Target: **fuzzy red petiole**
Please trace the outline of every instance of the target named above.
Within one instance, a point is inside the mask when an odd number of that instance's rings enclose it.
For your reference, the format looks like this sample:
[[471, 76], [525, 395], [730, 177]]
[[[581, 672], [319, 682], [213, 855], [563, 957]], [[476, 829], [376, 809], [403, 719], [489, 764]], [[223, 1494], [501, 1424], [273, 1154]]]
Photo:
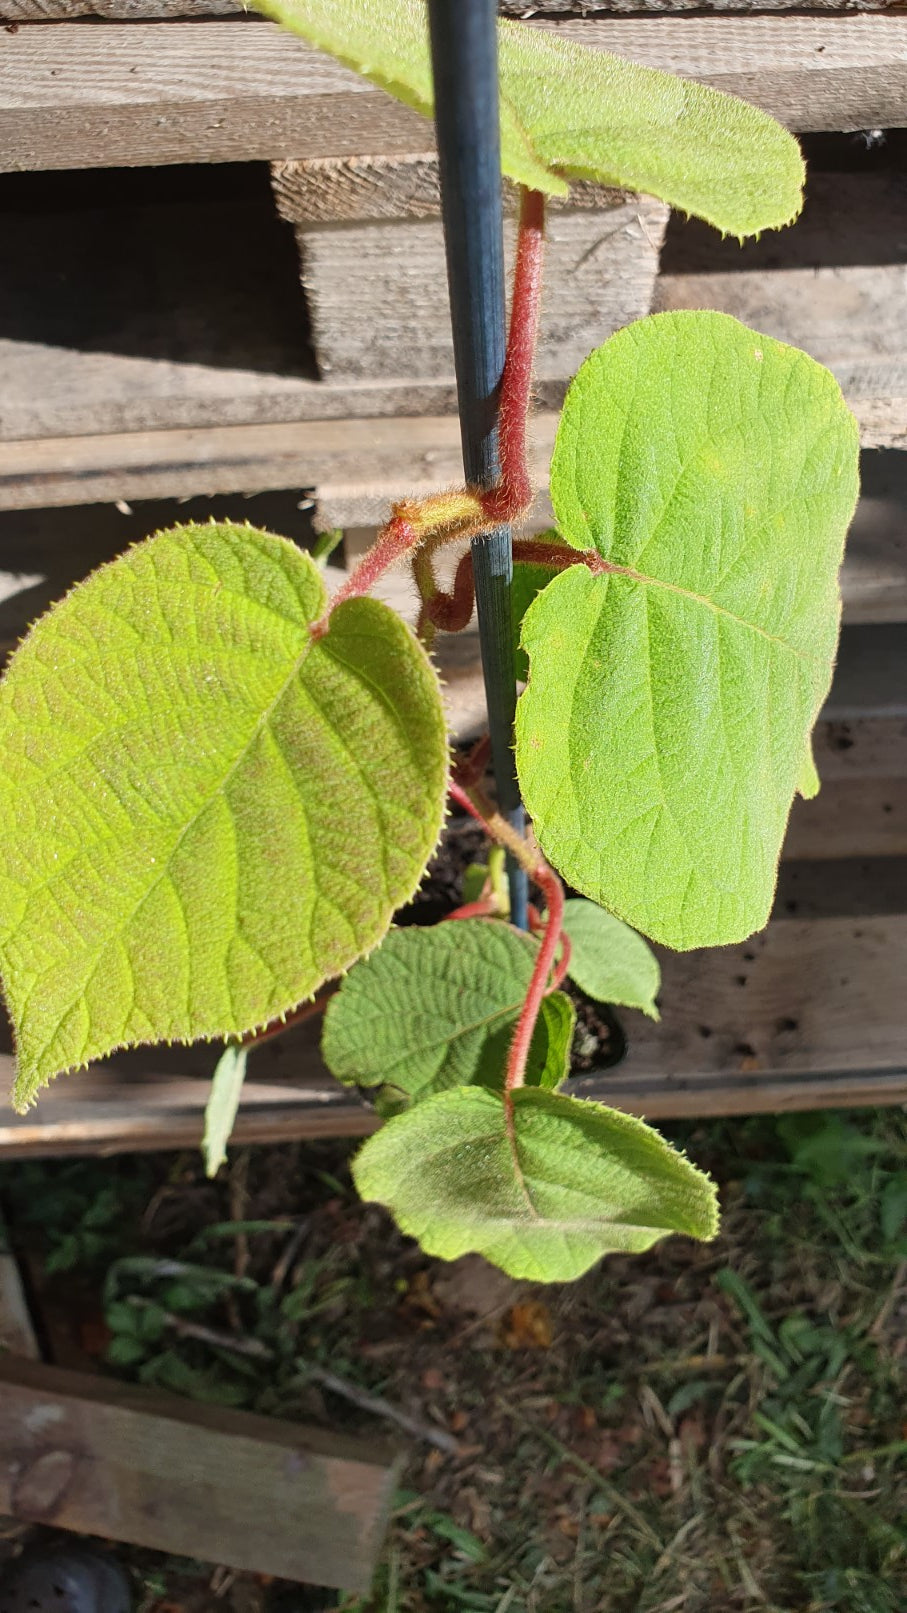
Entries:
[[527, 460], [527, 428], [534, 360], [539, 325], [544, 251], [545, 196], [537, 191], [521, 188], [519, 221], [508, 341], [500, 395], [499, 420], [500, 482], [481, 499], [487, 516], [495, 524], [504, 524], [524, 514], [532, 502], [533, 492]]
[[542, 1002], [549, 989], [549, 981], [562, 932], [564, 897], [561, 881], [551, 868], [539, 857], [533, 876], [547, 899], [547, 923], [525, 998], [510, 1047], [504, 1085], [505, 1096], [523, 1085], [531, 1043]]
[[484, 898], [479, 900], [466, 904], [445, 915], [444, 922], [455, 921], [474, 918], [500, 918], [500, 911], [495, 898]]

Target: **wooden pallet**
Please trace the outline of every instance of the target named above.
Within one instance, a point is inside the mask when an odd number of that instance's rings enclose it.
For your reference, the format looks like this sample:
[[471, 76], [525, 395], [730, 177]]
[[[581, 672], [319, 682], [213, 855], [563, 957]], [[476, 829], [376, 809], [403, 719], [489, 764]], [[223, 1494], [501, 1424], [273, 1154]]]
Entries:
[[[903, 217], [884, 177], [845, 186], [817, 175], [805, 221], [783, 239], [788, 258], [768, 264], [769, 238], [727, 266], [721, 244], [670, 227], [655, 296], [658, 306], [728, 305], [736, 312], [768, 287], [774, 302], [761, 323], [799, 341], [806, 283], [815, 351], [840, 369], [864, 434], [865, 488], [844, 573], [845, 630], [835, 687], [816, 735], [822, 794], [794, 811], [774, 916], [765, 934], [742, 948], [665, 957], [661, 1025], [627, 1013], [628, 1057], [615, 1071], [578, 1081], [575, 1088], [650, 1117], [907, 1100], [907, 1017], [897, 951], [907, 936], [907, 574], [903, 513], [907, 498], [907, 456], [878, 450], [907, 444], [907, 385], [902, 343]], [[390, 498], [460, 479], [454, 388], [447, 375], [319, 378], [298, 295], [291, 239], [274, 220], [269, 197], [239, 201], [222, 185], [203, 198], [142, 200], [146, 179], [132, 168], [121, 180], [133, 195], [126, 231], [123, 194], [97, 206], [19, 207], [12, 230], [0, 233], [0, 292], [13, 286], [0, 336], [0, 507], [12, 512], [86, 501], [286, 488], [316, 489], [323, 519], [360, 529], [383, 518]], [[386, 174], [416, 165], [432, 188], [428, 125], [339, 68], [262, 22], [39, 24], [5, 36], [0, 62], [0, 147], [10, 168], [221, 162], [235, 156], [281, 162], [275, 183], [299, 208], [300, 159], [356, 174], [347, 159], [382, 158]], [[565, 24], [576, 36], [756, 97], [798, 130], [907, 125], [907, 16], [609, 19]], [[0, 1118], [0, 1146], [24, 1154], [196, 1146], [215, 1048], [141, 1050], [55, 1084], [29, 1116]], [[255, 1054], [235, 1135], [245, 1141], [366, 1133], [375, 1125], [370, 1105], [328, 1080], [311, 1025]], [[0, 601], [0, 641], [13, 642], [30, 614], [104, 555], [53, 556], [33, 525], [21, 540], [9, 526], [0, 540], [0, 566], [11, 576], [41, 571], [49, 578]], [[445, 641], [450, 679], [461, 691], [452, 726], [468, 733], [482, 710], [474, 637]], [[543, 485], [566, 367], [552, 364], [535, 425], [536, 470]], [[40, 275], [81, 241], [64, 314]], [[215, 251], [231, 228], [244, 242], [245, 280], [223, 275]], [[139, 0], [75, 1], [68, 14], [151, 15]], [[129, 265], [152, 263], [157, 312], [144, 295], [117, 303], [116, 285], [136, 286]], [[0, 0], [0, 7], [42, 7], [47, 16], [56, 0]], [[836, 292], [846, 316], [821, 324]], [[28, 175], [2, 181], [22, 199]], [[175, 16], [180, 6], [159, 0], [157, 15]]]
[[[267, 22], [213, 20], [201, 27], [192, 22], [29, 25], [5, 36], [0, 62], [0, 165], [10, 170], [312, 157], [406, 154], [424, 148], [427, 125], [420, 116]], [[608, 18], [552, 24], [574, 39], [750, 97], [795, 130], [884, 128], [902, 123], [907, 95], [907, 15]]]
[[[816, 735], [816, 756], [824, 788], [815, 802], [795, 805], [773, 918], [765, 933], [739, 947], [680, 955], [662, 951], [662, 1018], [658, 1026], [632, 1011], [623, 1013], [630, 1048], [626, 1060], [613, 1071], [577, 1082], [576, 1090], [652, 1118], [907, 1101], [907, 1005], [900, 985], [907, 934], [907, 649], [900, 624], [846, 628], [835, 683]], [[98, 1153], [197, 1145], [216, 1048], [144, 1049], [55, 1083], [27, 1116], [0, 1115], [0, 1146], [10, 1154]], [[318, 1054], [317, 1028], [309, 1024], [264, 1048], [253, 1058], [235, 1135], [240, 1142], [368, 1133], [376, 1123], [370, 1106], [329, 1079]], [[0, 1061], [0, 1080], [11, 1081], [12, 1060]]]

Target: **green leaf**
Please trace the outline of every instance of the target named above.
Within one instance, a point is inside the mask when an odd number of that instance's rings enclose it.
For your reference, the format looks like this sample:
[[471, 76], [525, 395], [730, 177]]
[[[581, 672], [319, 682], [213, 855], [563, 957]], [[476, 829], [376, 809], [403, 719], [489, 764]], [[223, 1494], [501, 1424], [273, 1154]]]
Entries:
[[767, 922], [779, 853], [811, 730], [829, 687], [839, 625], [838, 572], [858, 482], [858, 432], [832, 375], [805, 355], [717, 313], [660, 314], [623, 329], [588, 359], [570, 389], [557, 436], [551, 475], [552, 498], [564, 537], [607, 563], [599, 575], [579, 565], [559, 575], [530, 608], [522, 629], [532, 674], [517, 711], [517, 764], [524, 798], [545, 853], [570, 884], [644, 933], [675, 948], [737, 942]]
[[227, 1157], [227, 1144], [232, 1133], [241, 1098], [248, 1060], [248, 1049], [242, 1045], [232, 1044], [226, 1047], [214, 1071], [205, 1112], [202, 1148], [207, 1178], [214, 1178]]
[[465, 869], [462, 882], [461, 895], [464, 905], [480, 900], [482, 896], [488, 876], [488, 864], [472, 863]]
[[417, 1238], [426, 1253], [449, 1260], [477, 1251], [514, 1277], [543, 1281], [572, 1281], [608, 1251], [641, 1252], [671, 1231], [709, 1240], [717, 1231], [716, 1193], [713, 1183], [641, 1121], [599, 1105], [525, 1087], [513, 1095], [512, 1128], [508, 1127], [504, 1102], [497, 1095], [471, 1087], [439, 1094], [401, 1115], [368, 1140], [353, 1163], [353, 1175], [361, 1197], [387, 1205], [403, 1231]]
[[797, 786], [797, 791], [805, 800], [813, 799], [818, 794], [821, 787], [821, 781], [815, 763], [811, 738], [807, 745], [806, 753], [801, 765], [801, 771], [798, 777]]
[[[570, 999], [562, 991], [553, 991], [544, 998], [533, 1036], [525, 1074], [525, 1086], [537, 1086], [553, 1092], [570, 1073], [570, 1058], [576, 1021], [576, 1012]], [[501, 1082], [494, 1082], [494, 1086], [499, 1089]]]
[[636, 1008], [658, 1021], [660, 1017], [655, 1002], [660, 985], [660, 969], [656, 957], [641, 936], [593, 902], [578, 898], [565, 901], [564, 927], [571, 943], [571, 954], [568, 969], [569, 976], [590, 997], [600, 1002]]
[[441, 829], [447, 773], [447, 746], [437, 678], [417, 640], [393, 612], [374, 600], [353, 600], [335, 609], [326, 635], [315, 641], [308, 629], [325, 609], [325, 587], [318, 567], [289, 541], [242, 526], [209, 524], [160, 533], [99, 570], [38, 622], [13, 658], [0, 689], [0, 964], [17, 1036], [19, 1067], [14, 1101], [24, 1107], [53, 1075], [136, 1042], [236, 1037], [285, 1013], [379, 941], [396, 909], [414, 890]]
[[[511, 612], [515, 676], [518, 682], [527, 682], [529, 674], [528, 658], [522, 646], [522, 625], [526, 614], [536, 598], [558, 573], [558, 569], [548, 564], [526, 561], [514, 561], [511, 596]], [[543, 534], [544, 542], [550, 543], [558, 541], [559, 535], [553, 531]]]
[[[529, 984], [539, 944], [497, 920], [463, 919], [429, 928], [414, 927], [391, 931], [379, 949], [351, 970], [326, 1010], [321, 1054], [337, 1079], [361, 1086], [389, 1086], [417, 1101], [451, 1087], [474, 1084], [501, 1089], [513, 1030]], [[546, 998], [530, 1051], [526, 1084], [556, 1085], [566, 1077], [574, 1022], [573, 1006], [559, 992]]]
[[[739, 237], [791, 222], [802, 206], [803, 163], [797, 142], [771, 116], [731, 95], [560, 37], [557, 33], [503, 20], [499, 25], [502, 169], [514, 181], [551, 194], [566, 195], [566, 178], [579, 178], [644, 191]], [[353, 68], [418, 112], [432, 116], [433, 98], [425, 6], [418, 0], [257, 0], [254, 7]]]

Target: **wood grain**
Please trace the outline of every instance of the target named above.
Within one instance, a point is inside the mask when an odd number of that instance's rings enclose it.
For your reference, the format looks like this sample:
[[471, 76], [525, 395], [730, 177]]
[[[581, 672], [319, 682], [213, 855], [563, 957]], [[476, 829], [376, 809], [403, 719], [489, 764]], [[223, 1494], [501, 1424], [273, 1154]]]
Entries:
[[[453, 376], [444, 240], [439, 219], [298, 227], [297, 235], [314, 348], [320, 372], [331, 384], [401, 377], [446, 379]], [[541, 380], [562, 380], [576, 371], [591, 349], [606, 340], [615, 330], [649, 312], [669, 209], [650, 198], [618, 198], [610, 207], [593, 211], [563, 210], [550, 215], [546, 235], [546, 275], [536, 372]], [[511, 221], [505, 233], [508, 277], [512, 266], [515, 229]]]
[[[436, 218], [441, 213], [437, 154], [427, 151], [404, 156], [317, 158], [273, 163], [271, 168], [272, 186], [280, 215], [289, 223], [307, 224]], [[610, 208], [630, 199], [630, 193], [584, 180], [571, 183], [569, 198], [550, 198], [549, 213]], [[504, 209], [512, 213], [518, 209], [518, 189], [504, 178]]]
[[[741, 1111], [762, 1107], [761, 1082], [784, 1083], [789, 1091], [799, 1077], [835, 1077], [839, 1093], [851, 1076], [856, 1090], [865, 1079], [894, 1101], [907, 1095], [907, 1003], [901, 986], [903, 949], [907, 942], [907, 913], [865, 918], [776, 919], [764, 932], [738, 947], [681, 954], [660, 953], [663, 975], [661, 1022], [657, 1025], [630, 1010], [624, 1014], [630, 1051], [622, 1065], [595, 1083], [595, 1091], [624, 1106], [634, 1101], [642, 1113], [669, 1092], [675, 1102], [691, 1083], [707, 1114], [710, 1090], [723, 1091]], [[578, 1092], [590, 1090], [584, 1078], [570, 1084]]]
[[[413, 112], [270, 24], [211, 20], [203, 28], [192, 22], [81, 25], [77, 22], [25, 28], [5, 37], [0, 66], [0, 161], [7, 169], [87, 167], [267, 158], [404, 154], [425, 151], [427, 124]], [[765, 107], [794, 130], [853, 129], [902, 125], [907, 119], [907, 17], [899, 15], [613, 19], [553, 23], [568, 37], [732, 91]]]
[[[903, 947], [907, 942], [907, 912], [816, 918], [778, 918], [744, 946], [683, 954], [662, 953], [661, 1022], [656, 1025], [632, 1011], [621, 1011], [630, 1044], [627, 1060], [606, 1075], [572, 1081], [568, 1090], [653, 1118], [685, 1114], [757, 1113], [776, 1109], [907, 1102], [907, 1003], [901, 988]], [[55, 1083], [26, 1117], [0, 1113], [0, 1146], [8, 1156], [92, 1154], [198, 1146], [207, 1091], [206, 1080], [147, 1075], [126, 1082], [114, 1072], [93, 1070]], [[373, 1111], [330, 1081], [313, 1044], [276, 1053], [270, 1069], [293, 1067], [294, 1076], [247, 1082], [235, 1133], [236, 1143], [369, 1134], [378, 1125]], [[879, 879], [904, 887], [903, 864], [889, 861]], [[854, 865], [857, 882], [866, 881], [865, 865]]]
[[[0, 20], [23, 21], [61, 21], [83, 16], [98, 16], [112, 20], [135, 21], [168, 18], [238, 15], [243, 9], [242, 0], [0, 0]], [[611, 14], [656, 12], [681, 13], [702, 8], [699, 0], [532, 0], [499, 0], [500, 14], [517, 18], [548, 17], [557, 19]], [[804, 0], [713, 0], [712, 10], [729, 13], [802, 11], [829, 12], [882, 12], [893, 7], [897, 0]]]
[[16, 1519], [98, 1535], [237, 1568], [346, 1589], [369, 1589], [392, 1498], [395, 1468], [380, 1447], [284, 1421], [192, 1403], [100, 1377], [6, 1357], [0, 1361], [0, 1511]]

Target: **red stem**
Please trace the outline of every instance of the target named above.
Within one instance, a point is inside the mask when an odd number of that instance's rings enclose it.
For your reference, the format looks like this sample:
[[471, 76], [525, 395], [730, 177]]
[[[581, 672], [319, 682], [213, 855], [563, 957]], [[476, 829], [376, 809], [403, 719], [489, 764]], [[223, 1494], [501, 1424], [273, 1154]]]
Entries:
[[374, 545], [364, 556], [332, 598], [325, 614], [310, 630], [311, 636], [316, 639], [324, 636], [328, 629], [330, 613], [344, 601], [367, 594], [385, 572], [409, 553], [422, 539], [411, 520], [400, 514], [394, 516], [380, 532]]
[[484, 898], [479, 900], [466, 904], [445, 915], [445, 922], [476, 918], [498, 918], [500, 914], [496, 901], [492, 898]]
[[562, 984], [568, 972], [572, 949], [572, 944], [568, 935], [561, 931], [561, 955], [553, 974], [548, 989], [548, 994], [558, 989]]
[[249, 1034], [241, 1039], [240, 1045], [244, 1048], [251, 1050], [271, 1041], [312, 1017], [323, 1013], [329, 1000], [339, 988], [331, 985], [320, 997], [303, 1004], [284, 1019], [270, 1022], [261, 1032]]
[[452, 591], [448, 594], [440, 590], [425, 601], [425, 610], [428, 618], [435, 627], [450, 633], [460, 632], [467, 626], [472, 616], [475, 600], [472, 554], [468, 550], [461, 558], [456, 569]]
[[528, 989], [510, 1047], [504, 1085], [505, 1097], [523, 1085], [531, 1043], [542, 1002], [549, 988], [549, 980], [562, 931], [564, 904], [563, 888], [557, 875], [540, 858], [533, 877], [544, 893], [547, 901], [547, 924], [544, 937], [539, 949]]
[[539, 326], [544, 248], [545, 198], [542, 193], [521, 187], [518, 231], [508, 343], [501, 385], [499, 420], [501, 475], [499, 484], [483, 497], [483, 505], [489, 518], [502, 524], [524, 513], [532, 502], [533, 492], [527, 460], [527, 422], [530, 403], [534, 358]]
[[489, 823], [475, 804], [464, 788], [451, 778], [448, 785], [448, 792], [451, 799], [459, 806], [481, 824], [487, 833], [491, 834]]

